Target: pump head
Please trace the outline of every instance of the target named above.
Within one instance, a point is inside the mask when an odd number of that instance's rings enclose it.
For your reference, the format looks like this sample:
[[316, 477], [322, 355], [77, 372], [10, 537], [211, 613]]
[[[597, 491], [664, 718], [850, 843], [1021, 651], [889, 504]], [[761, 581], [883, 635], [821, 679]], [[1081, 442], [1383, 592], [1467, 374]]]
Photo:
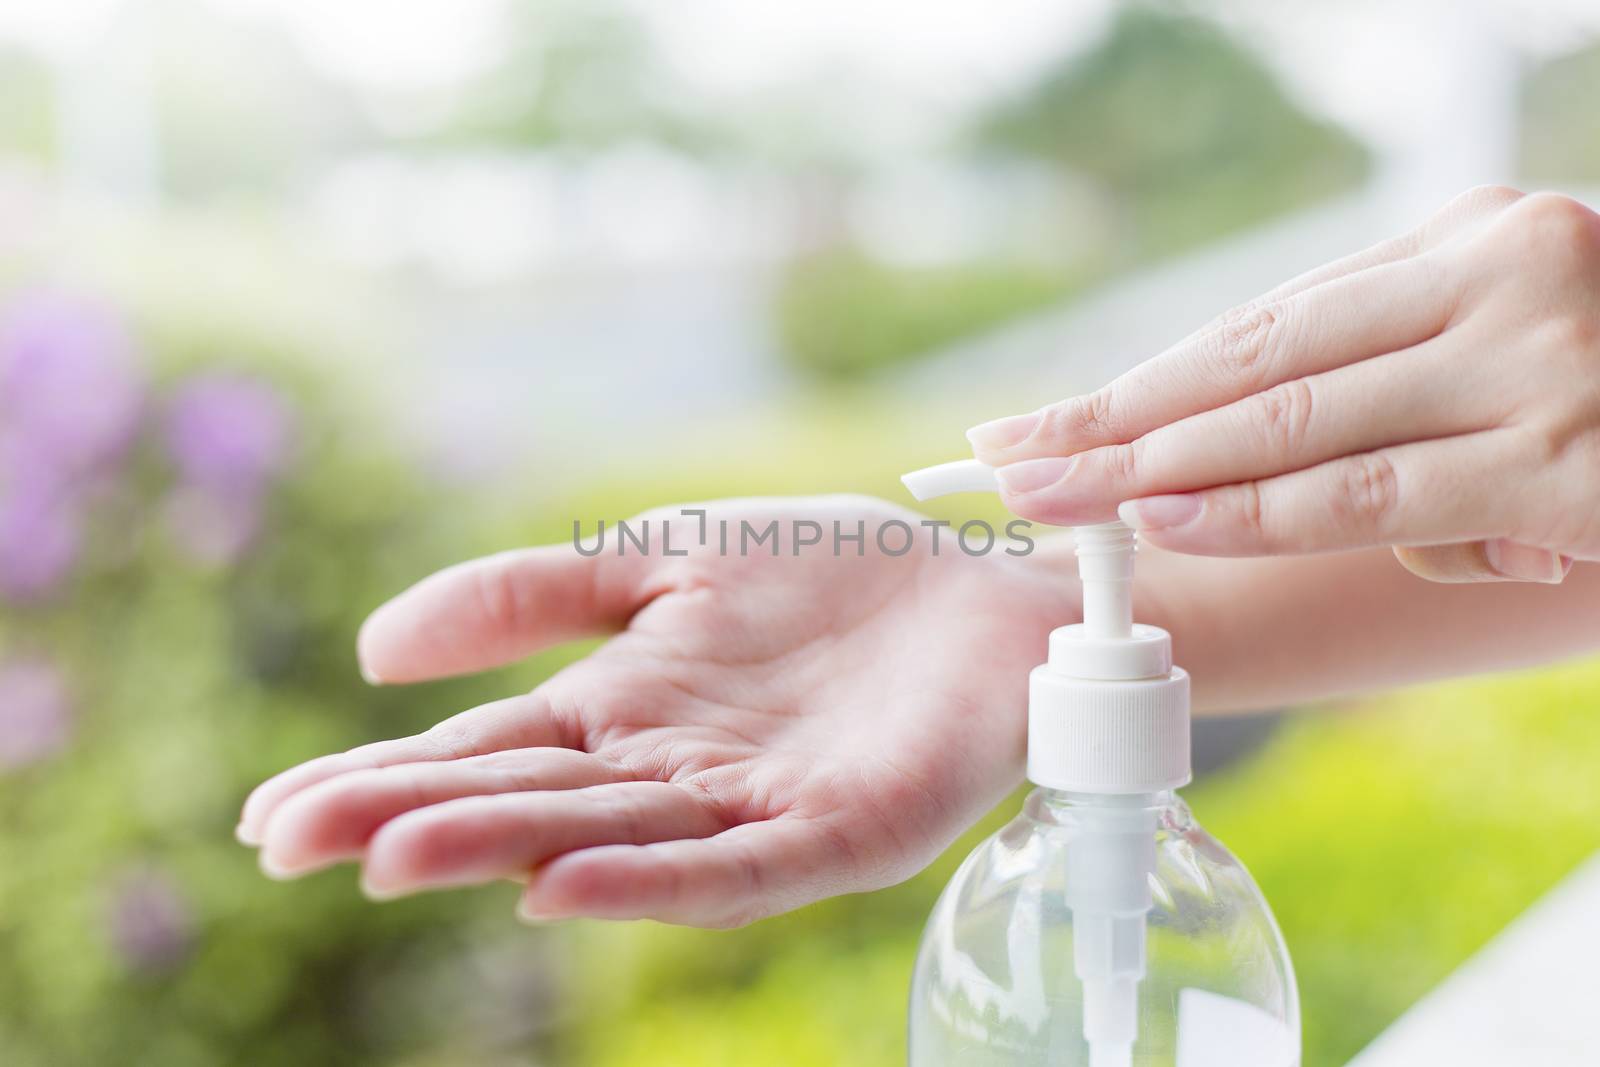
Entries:
[[[1060, 627], [1050, 634], [1048, 661], [1030, 674], [1028, 777], [1038, 785], [1078, 792], [1113, 794], [1149, 793], [1181, 786], [1190, 780], [1189, 682], [1187, 673], [1173, 665], [1170, 634], [1157, 627], [1135, 624], [1132, 619], [1132, 585], [1137, 535], [1122, 522], [1076, 527], [1074, 533], [1083, 598], [1083, 623]], [[901, 479], [918, 501], [958, 492], [1000, 490], [993, 468], [968, 459], [911, 472]]]

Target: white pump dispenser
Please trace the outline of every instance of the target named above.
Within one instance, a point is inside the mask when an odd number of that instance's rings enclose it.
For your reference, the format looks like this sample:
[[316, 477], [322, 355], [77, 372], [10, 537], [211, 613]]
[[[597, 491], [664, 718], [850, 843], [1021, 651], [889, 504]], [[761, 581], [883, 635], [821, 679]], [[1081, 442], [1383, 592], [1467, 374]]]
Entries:
[[[1018, 1038], [995, 1036], [984, 1046], [1011, 1050], [991, 1060], [950, 1032], [988, 1024], [954, 1019], [950, 1001], [974, 994], [973, 975], [954, 979], [966, 966], [951, 958], [962, 901], [946, 904], [983, 848], [963, 867], [930, 924], [913, 994], [912, 1065], [1003, 1062], [1124, 1067], [1136, 1063], [1177, 1063], [1178, 1067], [1286, 1067], [1290, 1062], [1284, 1016], [1294, 1020], [1293, 979], [1274, 925], [1257, 893], [1248, 905], [1257, 905], [1282, 963], [1277, 973], [1288, 992], [1277, 1018], [1262, 1018], [1253, 1006], [1185, 987], [1188, 1019], [1140, 1045], [1140, 1019], [1176, 1011], [1176, 1004], [1156, 1005], [1141, 1014], [1139, 989], [1147, 970], [1147, 928], [1167, 814], [1182, 806], [1170, 792], [1191, 780], [1189, 675], [1172, 664], [1171, 636], [1158, 627], [1134, 624], [1131, 611], [1136, 534], [1120, 521], [1074, 529], [1083, 601], [1083, 623], [1061, 626], [1050, 635], [1048, 660], [1029, 675], [1027, 778], [1041, 788], [1041, 817], [1019, 816], [1018, 823], [1069, 827], [1070, 847], [1061, 846], [1056, 869], [1039, 869], [1021, 882], [1003, 956], [1013, 988], [983, 992], [985, 1020], [1002, 1000], [1020, 1001], [1016, 976], [1037, 967], [1040, 987], [1060, 984], [1043, 958], [1050, 904], [1037, 899], [1038, 885], [1059, 883], [1077, 988], [1069, 991], [1081, 1005], [1071, 1035], [1062, 1035], [1058, 1018], [1044, 1027], [1052, 1032], [1013, 1048]], [[902, 479], [917, 500], [964, 491], [998, 491], [993, 469], [970, 459], [913, 472]], [[1244, 1023], [1218, 1028], [1218, 1003], [1243, 1008]], [[1270, 1051], [1252, 1059], [1246, 1047], [1253, 1020]], [[1017, 925], [1034, 929], [1041, 946], [1031, 949], [1012, 940]], [[1137, 1047], [1170, 1051], [1135, 1060]], [[1047, 996], [1044, 1008], [1013, 1006], [1021, 1014], [1052, 1010]], [[1196, 1035], [1220, 1030], [1236, 1036], [1203, 1040]], [[1171, 1054], [1172, 1042], [1186, 1040], [1188, 1050]], [[1082, 1047], [1088, 1060], [1073, 1059], [1072, 1047]], [[940, 1010], [953, 1017], [936, 1023]], [[1067, 812], [1059, 821], [1048, 811]]]

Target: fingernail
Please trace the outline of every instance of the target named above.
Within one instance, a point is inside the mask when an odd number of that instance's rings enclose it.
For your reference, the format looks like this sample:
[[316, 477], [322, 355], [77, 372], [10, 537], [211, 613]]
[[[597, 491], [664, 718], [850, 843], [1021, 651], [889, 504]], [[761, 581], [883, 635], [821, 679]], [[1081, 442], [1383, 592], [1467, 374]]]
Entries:
[[1201, 510], [1200, 496], [1193, 494], [1169, 494], [1148, 497], [1124, 502], [1117, 509], [1118, 516], [1126, 524], [1137, 530], [1157, 530], [1185, 524], [1197, 517]]
[[368, 666], [364, 662], [359, 665], [360, 675], [366, 683], [373, 686], [379, 686], [384, 684], [381, 678]]
[[1060, 481], [1076, 461], [1076, 457], [1049, 457], [1020, 462], [997, 468], [996, 475], [1004, 491], [1014, 494], [1023, 494], [1039, 490]]
[[1563, 579], [1570, 574], [1575, 562], [1574, 557], [1563, 555], [1560, 558], [1562, 569], [1562, 575]]
[[1554, 584], [1560, 583], [1567, 572], [1558, 553], [1502, 538], [1489, 540], [1485, 545], [1485, 556], [1492, 570], [1503, 577], [1514, 580]]
[[556, 913], [540, 911], [525, 899], [520, 899], [516, 909], [517, 919], [525, 923], [540, 925], [556, 922], [568, 917]]
[[284, 864], [266, 850], [258, 854], [258, 865], [262, 872], [269, 878], [279, 881], [291, 880], [302, 873], [302, 869]]
[[246, 826], [245, 822], [241, 822], [235, 827], [234, 835], [241, 844], [252, 847], [260, 846], [261, 841], [259, 833]]
[[1042, 418], [1042, 412], [1009, 416], [985, 422], [966, 431], [966, 435], [975, 449], [1002, 449], [1011, 447], [1022, 442], [1035, 430]]
[[376, 885], [363, 876], [359, 882], [360, 890], [364, 897], [374, 902], [384, 902], [396, 899], [407, 895], [407, 890]]

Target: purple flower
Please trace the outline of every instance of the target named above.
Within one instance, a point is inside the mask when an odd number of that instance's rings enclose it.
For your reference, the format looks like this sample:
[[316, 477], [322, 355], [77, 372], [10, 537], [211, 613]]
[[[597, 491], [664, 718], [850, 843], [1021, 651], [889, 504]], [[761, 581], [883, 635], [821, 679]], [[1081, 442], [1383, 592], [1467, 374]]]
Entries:
[[274, 388], [257, 380], [221, 374], [194, 378], [180, 388], [171, 402], [166, 421], [166, 443], [184, 481], [190, 485], [226, 494], [259, 492], [287, 463], [293, 442], [293, 417], [289, 404]]
[[148, 973], [169, 971], [182, 962], [192, 946], [194, 938], [194, 920], [188, 903], [179, 885], [171, 875], [158, 867], [143, 864], [123, 871], [112, 878], [107, 915], [107, 930], [114, 949], [130, 970]]
[[71, 708], [66, 686], [60, 674], [49, 661], [39, 658], [19, 658], [0, 662], [0, 770], [13, 770], [45, 759], [64, 747], [71, 733]]
[[77, 556], [81, 539], [78, 513], [66, 488], [36, 470], [15, 475], [0, 497], [0, 595], [12, 601], [33, 601], [47, 596], [66, 578]]
[[134, 438], [142, 405], [142, 389], [134, 361], [131, 341], [122, 322], [105, 306], [66, 294], [38, 291], [13, 300], [0, 317], [0, 458], [8, 472], [40, 466], [66, 481], [92, 473], [119, 459]]
[[167, 413], [166, 443], [180, 474], [180, 483], [167, 502], [166, 513], [176, 541], [193, 558], [210, 566], [235, 562], [252, 543], [259, 530], [264, 495], [273, 477], [285, 466], [293, 449], [293, 411], [282, 395], [265, 383], [243, 377], [215, 374], [192, 379], [177, 392]]
[[41, 599], [64, 581], [77, 557], [82, 496], [90, 485], [123, 458], [137, 431], [143, 399], [129, 338], [119, 319], [105, 306], [59, 293], [36, 291], [13, 300], [0, 316], [0, 594], [15, 599]]

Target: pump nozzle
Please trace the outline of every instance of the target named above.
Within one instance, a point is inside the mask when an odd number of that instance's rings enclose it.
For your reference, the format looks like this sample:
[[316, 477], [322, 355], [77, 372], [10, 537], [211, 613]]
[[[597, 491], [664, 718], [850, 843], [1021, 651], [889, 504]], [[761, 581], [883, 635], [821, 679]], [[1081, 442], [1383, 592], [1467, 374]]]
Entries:
[[923, 501], [945, 495], [962, 492], [998, 492], [1000, 487], [993, 468], [974, 459], [949, 462], [904, 474], [901, 480], [916, 500]]
[[[1136, 536], [1126, 524], [1115, 522], [1077, 527], [1074, 531], [1080, 577], [1083, 581], [1083, 615], [1086, 635], [1099, 639], [1126, 640], [1133, 636], [1131, 589]], [[918, 502], [960, 492], [999, 492], [999, 483], [993, 468], [975, 460], [960, 460], [914, 471], [902, 476], [902, 481]]]

